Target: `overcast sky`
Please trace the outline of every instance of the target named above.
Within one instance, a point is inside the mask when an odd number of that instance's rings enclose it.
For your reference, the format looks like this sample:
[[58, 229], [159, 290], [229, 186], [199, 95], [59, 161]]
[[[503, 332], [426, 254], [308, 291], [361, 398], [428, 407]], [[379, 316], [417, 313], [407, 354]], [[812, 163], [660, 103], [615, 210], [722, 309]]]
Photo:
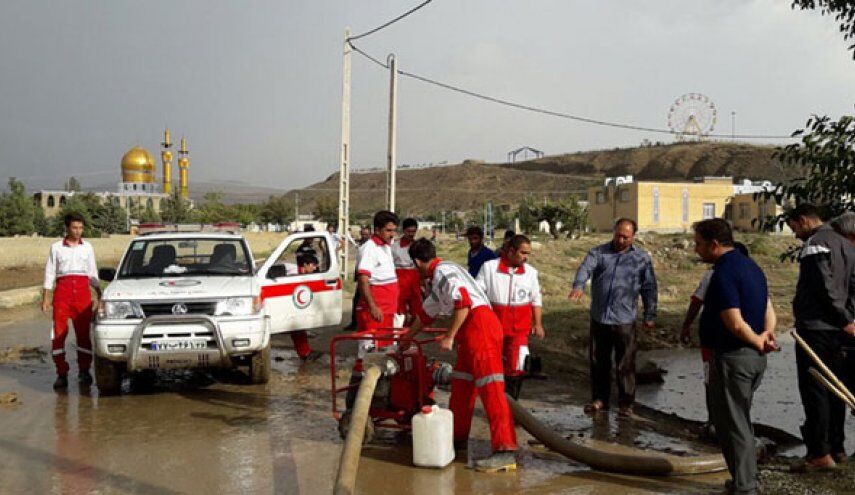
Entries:
[[[157, 154], [163, 126], [168, 123], [176, 140], [186, 134], [191, 150], [191, 179], [240, 181], [288, 189], [316, 182], [337, 171], [340, 133], [342, 37], [347, 25], [357, 34], [374, 27], [417, 4], [418, 0], [218, 1], [66, 1], [10, 0], [0, 3], [0, 172], [43, 183], [78, 176], [85, 185], [116, 182], [121, 155], [136, 143]], [[790, 9], [790, 0], [505, 1], [495, 0], [437, 0], [415, 14], [357, 44], [382, 59], [394, 51], [403, 69], [497, 97], [599, 119], [665, 128], [669, 104], [684, 92], [704, 92], [719, 109], [718, 132], [731, 133], [730, 112], [737, 111], [737, 133], [789, 134], [812, 113], [851, 114], [855, 100], [855, 66], [833, 19]], [[468, 158], [503, 161], [508, 151], [526, 144], [551, 154], [626, 145], [664, 137], [587, 125], [498, 106], [403, 78], [399, 83], [398, 163], [456, 162]], [[355, 54], [353, 62], [352, 153], [354, 167], [378, 166], [385, 161], [388, 73]]]

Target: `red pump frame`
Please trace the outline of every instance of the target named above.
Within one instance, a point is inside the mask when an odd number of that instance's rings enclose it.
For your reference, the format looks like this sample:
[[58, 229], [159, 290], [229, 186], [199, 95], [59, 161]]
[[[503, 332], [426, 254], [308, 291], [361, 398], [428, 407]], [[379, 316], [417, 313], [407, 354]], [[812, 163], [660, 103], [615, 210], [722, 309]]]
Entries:
[[[383, 328], [375, 330], [359, 332], [343, 335], [337, 335], [330, 341], [330, 368], [332, 415], [337, 421], [341, 421], [341, 413], [337, 406], [337, 395], [355, 387], [349, 384], [342, 387], [337, 387], [336, 347], [339, 343], [366, 340], [391, 340], [398, 344], [409, 342], [416, 348], [419, 354], [423, 355], [423, 346], [429, 344], [438, 342], [440, 336], [448, 330], [440, 328], [425, 328], [421, 331], [430, 335], [426, 338], [407, 337], [408, 329], [392, 328]], [[368, 414], [379, 425], [380, 421], [393, 420], [394, 422], [386, 422], [382, 426], [401, 429], [408, 429], [409, 425], [403, 415], [398, 412], [386, 411], [371, 409]], [[425, 405], [420, 397], [420, 406]]]

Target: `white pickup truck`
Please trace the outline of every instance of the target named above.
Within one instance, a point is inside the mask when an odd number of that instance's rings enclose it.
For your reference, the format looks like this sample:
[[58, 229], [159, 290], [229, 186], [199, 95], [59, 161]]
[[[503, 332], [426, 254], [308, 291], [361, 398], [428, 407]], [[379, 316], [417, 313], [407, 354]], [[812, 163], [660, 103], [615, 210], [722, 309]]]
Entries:
[[[309, 232], [290, 235], [273, 251], [261, 268], [257, 269], [247, 242], [241, 235], [226, 233], [171, 232], [143, 235], [133, 239], [116, 269], [100, 269], [99, 278], [110, 282], [103, 295], [94, 326], [95, 379], [101, 395], [120, 394], [123, 377], [128, 373], [133, 379], [163, 369], [222, 368], [247, 366], [251, 383], [267, 383], [270, 372], [270, 334], [319, 328], [339, 324], [341, 319], [342, 286], [332, 238], [327, 233]], [[310, 273], [306, 260], [317, 260], [316, 269]]]

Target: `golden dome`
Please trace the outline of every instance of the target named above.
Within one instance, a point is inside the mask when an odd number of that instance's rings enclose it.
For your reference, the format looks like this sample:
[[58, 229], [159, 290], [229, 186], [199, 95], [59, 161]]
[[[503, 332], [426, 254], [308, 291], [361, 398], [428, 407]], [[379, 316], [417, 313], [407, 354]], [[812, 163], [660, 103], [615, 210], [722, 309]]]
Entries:
[[148, 151], [141, 147], [135, 146], [125, 153], [121, 160], [122, 176], [123, 182], [154, 183], [156, 178], [155, 176], [156, 166], [155, 161], [152, 155]]

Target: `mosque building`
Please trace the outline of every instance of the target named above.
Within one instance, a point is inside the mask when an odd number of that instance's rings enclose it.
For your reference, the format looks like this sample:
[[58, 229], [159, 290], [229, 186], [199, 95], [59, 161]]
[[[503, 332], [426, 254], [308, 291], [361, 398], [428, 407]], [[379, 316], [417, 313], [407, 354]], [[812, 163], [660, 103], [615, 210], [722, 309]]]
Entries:
[[[110, 202], [125, 209], [131, 218], [138, 218], [140, 214], [150, 209], [159, 214], [165, 200], [173, 195], [172, 171], [173, 159], [171, 135], [168, 127], [164, 132], [164, 138], [161, 144], [161, 159], [162, 171], [160, 184], [158, 181], [156, 160], [150, 152], [141, 146], [134, 146], [124, 154], [121, 160], [121, 179], [115, 192], [97, 192], [93, 193], [104, 202]], [[80, 193], [75, 191], [55, 190], [43, 190], [35, 193], [34, 197], [48, 218], [59, 213], [70, 197]], [[182, 137], [178, 154], [178, 195], [189, 202], [189, 153], [186, 139]]]

